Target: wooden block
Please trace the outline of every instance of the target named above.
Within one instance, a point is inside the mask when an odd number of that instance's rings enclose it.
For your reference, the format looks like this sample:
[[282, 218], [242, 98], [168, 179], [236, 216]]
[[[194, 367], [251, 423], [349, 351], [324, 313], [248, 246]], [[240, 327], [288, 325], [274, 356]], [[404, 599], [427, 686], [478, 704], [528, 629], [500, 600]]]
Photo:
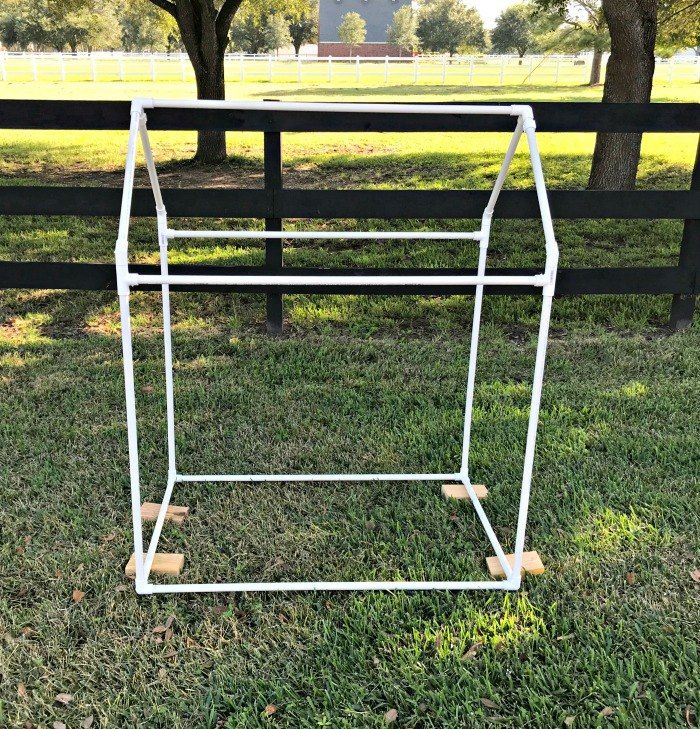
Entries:
[[[175, 576], [180, 575], [184, 566], [184, 555], [175, 553], [155, 553], [151, 573]], [[125, 568], [125, 575], [131, 577], [135, 577], [136, 571], [135, 554], [132, 554]]]
[[[165, 521], [181, 525], [189, 514], [189, 507], [185, 506], [169, 505], [166, 511]], [[142, 520], [147, 522], [156, 521], [158, 514], [160, 510], [161, 504], [150, 502], [144, 502], [141, 507], [141, 516]]]
[[[466, 488], [463, 484], [448, 483], [442, 485], [442, 494], [447, 499], [468, 499], [469, 495]], [[483, 485], [477, 484], [473, 484], [472, 487], [474, 490], [478, 499], [481, 500], [487, 497], [488, 493], [488, 489]]]
[[[546, 570], [537, 551], [523, 552], [523, 557], [521, 574], [541, 574]], [[486, 559], [487, 565], [489, 572], [492, 577], [506, 577], [497, 556], [491, 556]], [[515, 559], [513, 554], [507, 554], [506, 559], [512, 568]]]

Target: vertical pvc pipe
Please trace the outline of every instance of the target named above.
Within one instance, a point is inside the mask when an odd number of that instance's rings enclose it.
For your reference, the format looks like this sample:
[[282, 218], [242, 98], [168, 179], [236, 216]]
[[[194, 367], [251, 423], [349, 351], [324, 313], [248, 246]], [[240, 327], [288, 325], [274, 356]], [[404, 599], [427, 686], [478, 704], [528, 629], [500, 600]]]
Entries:
[[[176, 472], [174, 393], [172, 350], [171, 315], [169, 284], [162, 284], [162, 299], [166, 403], [167, 440], [168, 460], [168, 477], [174, 481]], [[168, 251], [167, 218], [162, 196], [147, 129], [145, 116], [142, 116], [139, 125], [139, 130], [150, 180], [155, 200], [157, 216], [161, 275], [168, 276]]]
[[535, 132], [535, 123], [533, 118], [525, 119], [524, 130], [527, 138], [545, 238], [547, 257], [545, 267], [550, 279], [543, 289], [543, 299], [539, 330], [526, 444], [518, 520], [516, 534], [513, 573], [519, 587], [521, 576], [522, 560], [527, 519], [538, 423], [552, 303], [555, 287], [555, 280], [558, 261], [558, 251]]
[[546, 354], [553, 293], [553, 286], [551, 293], [545, 292], [543, 296], [536, 357], [533, 379], [532, 393], [526, 443], [523, 474], [515, 543], [513, 571], [513, 576], [519, 586], [521, 577], [522, 561], [527, 520], [537, 432]]
[[384, 83], [386, 84], [388, 83], [389, 73], [389, 57], [385, 55], [384, 68]]
[[332, 82], [333, 77], [332, 62], [332, 56], [329, 55], [328, 60], [328, 83]]
[[38, 81], [38, 70], [36, 56], [33, 52], [31, 56], [31, 61], [32, 73], [33, 81]]
[[560, 60], [561, 59], [557, 58], [555, 68], [555, 74], [554, 83], [556, 86], [559, 82], [560, 70]]
[[356, 82], [360, 82], [360, 59], [359, 54], [356, 58], [355, 66], [356, 68]]
[[559, 252], [553, 225], [551, 213], [535, 131], [535, 123], [533, 118], [524, 121], [523, 128], [527, 138], [533, 175], [541, 216], [545, 241], [546, 253], [545, 272], [550, 275], [552, 286], [554, 283], [554, 273], [557, 269]]
[[[469, 459], [476, 371], [484, 285], [480, 284], [476, 286], [474, 303], [467, 382], [467, 387], [464, 416], [462, 457], [460, 471], [462, 478], [469, 482]], [[520, 117], [511, 139], [482, 219], [481, 237], [479, 252], [477, 275], [481, 276], [485, 275], [485, 267], [490, 235], [492, 217], [496, 202], [504, 183], [523, 131], [523, 121]]]
[[127, 424], [127, 437], [129, 457], [130, 482], [136, 577], [136, 586], [137, 592], [142, 591], [146, 581], [144, 567], [143, 538], [142, 533], [140, 483], [138, 455], [138, 447], [135, 393], [133, 367], [132, 337], [130, 317], [129, 294], [128, 290], [119, 294], [122, 336], [123, 361]]
[[0, 80], [7, 81], [7, 77], [6, 62], [7, 55], [5, 51], [0, 51]]
[[240, 81], [244, 81], [245, 71], [245, 67], [244, 69], [245, 63], [244, 54], [242, 53], [241, 52], [239, 61]]
[[301, 56], [297, 56], [297, 81], [298, 83], [302, 83], [302, 63]]
[[414, 67], [413, 82], [416, 83], [418, 82], [418, 56], [414, 56]]
[[151, 55], [150, 59], [151, 81], [154, 82], [156, 81], [156, 72], [155, 59], [153, 55]]
[[501, 58], [500, 75], [499, 80], [499, 84], [502, 85], [504, 84], [505, 68], [506, 60], [507, 56], [502, 56]]
[[141, 518], [141, 504], [135, 393], [131, 326], [129, 301], [130, 293], [128, 285], [123, 280], [128, 271], [127, 251], [128, 247], [128, 229], [130, 217], [134, 178], [137, 136], [141, 119], [141, 112], [132, 105], [131, 119], [129, 133], [118, 235], [115, 251], [117, 283], [120, 307], [127, 428], [134, 549], [137, 592], [142, 593], [147, 590], [144, 566], [143, 540]]
[[90, 57], [91, 77], [93, 82], [97, 82], [97, 75], [96, 62], [94, 57], [91, 52]]
[[442, 62], [442, 84], [444, 85], [446, 82], [447, 61], [446, 57], [443, 57]]
[[59, 73], [61, 81], [66, 81], [66, 76], [64, 58], [62, 51], [59, 55]]

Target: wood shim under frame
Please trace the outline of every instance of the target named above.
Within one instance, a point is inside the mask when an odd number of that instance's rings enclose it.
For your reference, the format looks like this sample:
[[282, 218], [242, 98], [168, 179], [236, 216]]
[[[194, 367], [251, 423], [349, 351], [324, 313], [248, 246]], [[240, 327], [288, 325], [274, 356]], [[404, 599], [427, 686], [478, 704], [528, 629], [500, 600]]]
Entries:
[[[469, 495], [465, 486], [460, 483], [447, 483], [442, 485], [441, 491], [443, 496], [447, 499], [468, 499]], [[482, 500], [488, 497], [488, 490], [486, 486], [479, 484], [473, 484], [472, 487], [474, 490], [478, 499]]]
[[[174, 576], [179, 576], [184, 568], [184, 555], [177, 553], [155, 553], [150, 573]], [[132, 554], [125, 568], [125, 575], [129, 577], [135, 577], [136, 573], [135, 554]]]
[[[169, 505], [166, 510], [165, 521], [174, 523], [179, 525], [183, 523], [189, 514], [189, 507], [185, 506]], [[142, 521], [149, 522], [156, 521], [161, 507], [161, 503], [144, 502], [141, 507], [141, 515]]]
[[[546, 570], [537, 551], [529, 551], [523, 553], [521, 574], [541, 574]], [[497, 556], [491, 556], [486, 559], [489, 572], [492, 577], [505, 577], [505, 574]], [[506, 558], [510, 566], [513, 567], [514, 561], [514, 554], [507, 554]]]

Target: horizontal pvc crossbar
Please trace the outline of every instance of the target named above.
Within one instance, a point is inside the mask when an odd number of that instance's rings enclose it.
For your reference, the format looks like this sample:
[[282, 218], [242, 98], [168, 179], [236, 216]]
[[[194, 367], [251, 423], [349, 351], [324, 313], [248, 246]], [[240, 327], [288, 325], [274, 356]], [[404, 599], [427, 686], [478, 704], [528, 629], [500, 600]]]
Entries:
[[318, 482], [354, 482], [377, 481], [420, 481], [461, 480], [462, 476], [457, 473], [436, 474], [431, 474], [269, 474], [228, 475], [224, 474], [196, 474], [192, 475], [178, 474], [175, 478], [175, 482]]
[[245, 230], [241, 231], [182, 230], [167, 229], [164, 236], [169, 239], [183, 238], [222, 239], [316, 239], [339, 240], [377, 239], [390, 240], [417, 239], [453, 240], [481, 240], [483, 235], [480, 231], [470, 232], [412, 231], [274, 231]]
[[254, 592], [301, 591], [343, 591], [366, 590], [401, 591], [412, 590], [517, 590], [520, 582], [509, 579], [498, 581], [372, 581], [348, 582], [337, 581], [252, 583], [213, 583], [191, 584], [147, 584], [139, 591], [143, 594], [203, 592]]
[[311, 276], [297, 275], [235, 275], [227, 276], [205, 275], [154, 275], [129, 273], [124, 276], [124, 282], [129, 286], [171, 284], [169, 285], [258, 286], [344, 286], [348, 285], [385, 287], [394, 286], [418, 286], [428, 284], [438, 286], [462, 286], [474, 285], [497, 286], [524, 286], [543, 287], [547, 281], [546, 275], [524, 276], [457, 276], [393, 275], [389, 276], [349, 275], [336, 276], [322, 275]]
[[197, 100], [137, 98], [132, 103], [132, 112], [150, 108], [193, 109], [216, 109], [236, 111], [250, 110], [255, 111], [271, 111], [351, 113], [376, 113], [434, 115], [483, 115], [487, 116], [496, 115], [533, 117], [532, 107], [525, 105], [488, 105], [442, 104], [370, 103], [363, 102], [355, 103], [323, 102], [247, 101]]

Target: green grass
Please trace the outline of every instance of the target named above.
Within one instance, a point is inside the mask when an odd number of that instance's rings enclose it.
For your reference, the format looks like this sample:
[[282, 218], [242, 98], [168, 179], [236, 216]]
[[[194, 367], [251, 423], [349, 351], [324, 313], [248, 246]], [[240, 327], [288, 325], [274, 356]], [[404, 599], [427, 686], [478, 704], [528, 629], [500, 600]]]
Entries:
[[[95, 726], [132, 727], [382, 727], [387, 710], [398, 710], [398, 727], [556, 727], [575, 716], [573, 727], [687, 726], [700, 714], [700, 684], [697, 679], [699, 594], [690, 572], [700, 567], [697, 404], [700, 399], [700, 336], [696, 327], [678, 335], [667, 331], [668, 297], [590, 297], [556, 300], [526, 548], [539, 550], [548, 568], [516, 594], [341, 594], [137, 597], [122, 570], [132, 550], [118, 312], [112, 293], [5, 290], [0, 301], [0, 727], [79, 725], [91, 715]], [[453, 470], [458, 460], [471, 302], [466, 298], [286, 296], [287, 335], [276, 341], [263, 335], [263, 297], [180, 294], [173, 299], [180, 468], [200, 472]], [[186, 580], [483, 578], [490, 548], [470, 505], [444, 503], [437, 484], [408, 484], [179, 486], [173, 501], [191, 505], [191, 517], [182, 527], [166, 526], [160, 548], [186, 553]], [[506, 140], [500, 135], [287, 135], [285, 181], [289, 186], [487, 188]], [[512, 550], [538, 301], [525, 297], [487, 297], [475, 412], [473, 476], [491, 489], [485, 507], [503, 544]], [[120, 185], [124, 134], [4, 132], [0, 184]], [[664, 265], [676, 262], [682, 225], [667, 221], [557, 222], [563, 266]], [[165, 480], [161, 326], [155, 294], [133, 296], [144, 498], [159, 500]], [[63, 218], [0, 218], [0, 260], [110, 261], [116, 230], [113, 220]], [[472, 265], [476, 252], [462, 245], [398, 242], [386, 245], [319, 242], [286, 249], [289, 265]], [[261, 141], [257, 135], [231, 135], [232, 161], [209, 173], [181, 162], [194, 147], [191, 134], [157, 134], [156, 148], [169, 184], [261, 185]], [[642, 187], [686, 188], [697, 139], [691, 135], [647, 135], [640, 177]], [[593, 140], [589, 135], [542, 135], [545, 170], [552, 187], [583, 187]], [[535, 222], [500, 221], [493, 232], [492, 265], [538, 265], [542, 242]], [[174, 245], [173, 262], [251, 263], [263, 260], [260, 246], [197, 241]], [[177, 95], [186, 89], [115, 84], [69, 84], [72, 95]], [[156, 261], [153, 222], [136, 221], [131, 242], [134, 261]], [[228, 95], [314, 97], [328, 90], [233, 86]], [[508, 98], [591, 98], [595, 91], [505, 88]], [[406, 98], [418, 89], [338, 90], [338, 97]], [[8, 84], [1, 91], [19, 96], [64, 94], [56, 85]], [[420, 87], [421, 98], [465, 98], [465, 90]], [[510, 185], [528, 186], [527, 165], [518, 162]], [[657, 98], [686, 98], [683, 87], [659, 88]], [[173, 615], [172, 635], [152, 632]], [[396, 221], [408, 229], [444, 223]], [[74, 696], [66, 707], [54, 701], [58, 692]], [[455, 230], [468, 228], [474, 221], [452, 221]], [[79, 603], [70, 599], [74, 588], [86, 593]]]
[[[256, 595], [137, 598], [120, 573], [131, 550], [118, 336], [56, 337], [37, 320], [15, 328], [15, 339], [3, 344], [0, 442], [3, 490], [0, 618], [4, 644], [0, 653], [4, 718], [8, 726], [61, 720], [74, 727], [88, 714], [111, 726], [213, 726], [219, 717], [229, 726], [382, 726], [384, 712], [396, 707], [403, 726], [480, 726], [491, 717], [508, 726], [560, 726], [565, 716], [576, 716], [576, 726], [597, 726], [604, 706], [614, 707], [613, 726], [682, 726], [686, 706], [696, 707], [698, 594], [688, 572], [699, 565], [698, 445], [694, 406], [700, 396], [697, 331], [661, 337], [567, 334], [554, 337], [550, 355], [527, 544], [541, 552], [549, 569], [515, 595], [453, 594]], [[176, 334], [180, 459], [185, 471], [452, 469], [457, 462], [466, 356], [465, 338], [412, 338], [297, 337], [276, 341], [201, 328]], [[469, 505], [444, 503], [435, 484], [404, 485], [181, 486], [174, 500], [192, 506], [192, 516], [182, 527], [166, 526], [161, 548], [185, 552], [187, 580], [482, 578], [489, 546]], [[474, 477], [489, 484], [488, 512], [504, 544], [511, 549], [534, 341], [521, 345], [497, 327], [486, 331], [475, 413]], [[160, 348], [150, 336], [136, 339], [145, 498], [158, 499], [164, 476]], [[161, 644], [151, 631], [174, 614], [174, 636]], [[76, 697], [66, 709], [53, 702], [59, 691]], [[87, 593], [82, 603], [71, 603], [73, 588]], [[278, 707], [274, 718], [262, 718], [268, 703]], [[17, 684], [26, 685], [27, 698], [17, 698]]]

